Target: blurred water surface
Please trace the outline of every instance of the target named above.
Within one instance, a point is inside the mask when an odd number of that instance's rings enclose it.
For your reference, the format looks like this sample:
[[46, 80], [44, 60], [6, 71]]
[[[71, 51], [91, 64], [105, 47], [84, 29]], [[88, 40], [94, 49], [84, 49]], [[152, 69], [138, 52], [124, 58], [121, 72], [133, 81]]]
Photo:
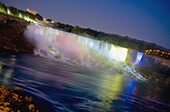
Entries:
[[169, 87], [165, 86], [157, 85], [150, 84], [149, 82], [144, 82], [137, 80], [134, 78], [127, 77], [121, 74], [116, 74], [95, 70], [90, 69], [85, 67], [69, 65], [65, 63], [53, 61], [48, 59], [33, 55], [23, 54], [17, 55], [0, 55], [0, 83], [4, 84], [10, 88], [14, 86], [18, 86], [22, 88], [28, 95], [32, 95], [35, 100], [35, 102], [41, 106], [43, 111], [46, 112], [83, 112], [89, 111], [94, 112], [125, 112], [123, 111], [141, 112], [145, 111], [146, 112], [164, 112], [169, 111], [170, 106]]

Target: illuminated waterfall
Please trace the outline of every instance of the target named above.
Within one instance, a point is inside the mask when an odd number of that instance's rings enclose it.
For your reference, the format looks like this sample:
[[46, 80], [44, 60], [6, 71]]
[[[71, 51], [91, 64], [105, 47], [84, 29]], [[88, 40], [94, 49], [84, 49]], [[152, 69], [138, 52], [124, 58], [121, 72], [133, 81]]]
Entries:
[[[40, 48], [37, 49], [42, 49], [45, 51], [50, 53], [55, 56], [57, 54], [59, 54], [65, 57], [70, 57], [70, 55], [78, 55], [82, 57], [86, 55], [91, 55], [89, 56], [94, 57], [89, 53], [92, 51], [96, 52], [97, 54], [102, 56], [108, 59], [120, 62], [124, 62], [126, 58], [128, 51], [128, 49], [116, 46], [112, 44], [107, 43], [82, 36], [77, 35], [75, 34], [64, 32], [59, 30], [41, 26], [36, 26], [32, 25], [27, 28], [34, 34], [30, 34], [36, 36], [35, 39], [40, 39], [39, 41], [44, 45], [36, 46]], [[45, 47], [45, 49], [42, 48]], [[28, 35], [30, 35], [29, 33]], [[38, 44], [40, 44], [39, 42]], [[77, 56], [76, 58], [78, 58]]]
[[104, 56], [108, 58], [113, 59], [117, 61], [125, 61], [128, 51], [128, 49], [116, 46], [112, 44], [107, 43], [97, 40], [96, 40], [89, 38], [81, 36], [79, 36], [78, 39], [80, 44], [83, 46], [98, 52], [99, 53]]
[[[51, 58], [56, 60], [58, 61], [62, 61], [68, 63], [81, 65], [86, 66], [92, 68], [96, 68], [101, 70], [105, 70], [111, 72], [120, 71], [120, 69], [127, 71], [126, 68], [131, 69], [128, 65], [125, 64], [127, 55], [128, 53], [128, 49], [111, 44], [107, 43], [97, 40], [82, 36], [71, 33], [70, 33], [44, 26], [32, 24], [28, 26], [26, 32], [25, 30], [25, 35], [28, 39], [36, 48], [35, 50], [35, 54], [45, 57]], [[128, 73], [136, 75], [137, 74], [141, 79], [141, 75], [135, 72], [137, 71], [134, 70], [129, 70], [132, 72], [128, 72]], [[141, 59], [141, 54], [137, 54], [139, 55], [136, 62]]]
[[141, 62], [143, 55], [143, 53], [139, 52], [138, 52], [135, 60], [135, 64], [139, 64]]

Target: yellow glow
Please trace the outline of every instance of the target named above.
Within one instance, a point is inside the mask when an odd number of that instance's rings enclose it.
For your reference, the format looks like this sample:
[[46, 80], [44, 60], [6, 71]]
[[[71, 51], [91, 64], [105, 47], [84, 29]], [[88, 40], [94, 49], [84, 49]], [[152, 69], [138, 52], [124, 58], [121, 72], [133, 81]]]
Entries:
[[128, 51], [128, 49], [120, 47], [115, 47], [113, 44], [111, 47], [111, 54], [112, 58], [113, 58], [118, 61], [125, 61]]
[[101, 82], [100, 80], [101, 84], [100, 83], [99, 87], [97, 94], [97, 97], [102, 100], [103, 103], [104, 101], [103, 106], [107, 111], [111, 111], [110, 110], [112, 106], [111, 103], [112, 105], [113, 100], [119, 99], [119, 96], [122, 90], [122, 84], [123, 76], [121, 75], [104, 74], [103, 74], [102, 73]]
[[54, 20], [52, 20], [51, 23], [54, 23]]
[[45, 17], [44, 19], [43, 17], [43, 21], [46, 21]]
[[49, 50], [54, 56], [56, 53], [54, 51], [50, 50]]
[[55, 51], [51, 48], [49, 48], [49, 52], [50, 52], [54, 55], [56, 55]]
[[39, 21], [37, 20], [39, 19], [35, 18], [36, 21]]

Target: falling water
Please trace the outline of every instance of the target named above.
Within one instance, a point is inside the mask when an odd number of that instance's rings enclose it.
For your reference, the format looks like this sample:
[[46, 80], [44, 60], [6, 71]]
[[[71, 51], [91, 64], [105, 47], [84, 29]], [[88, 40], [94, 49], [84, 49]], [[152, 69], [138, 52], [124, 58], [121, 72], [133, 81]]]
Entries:
[[[110, 72], [119, 73], [124, 73], [132, 75], [137, 78], [140, 79], [145, 80], [144, 78], [131, 67], [126, 64], [126, 61], [130, 59], [132, 57], [126, 55], [131, 55], [130, 53], [130, 49], [125, 48], [114, 45], [97, 40], [67, 32], [52, 28], [44, 26], [32, 24], [30, 24], [25, 32], [25, 36], [27, 37], [31, 44], [35, 45], [35, 54], [53, 59], [57, 61], [62, 61], [70, 64], [74, 64], [82, 66], [84, 66], [95, 69], [98, 69]], [[138, 64], [142, 58], [143, 53], [142, 53], [137, 52], [136, 58], [133, 63]]]

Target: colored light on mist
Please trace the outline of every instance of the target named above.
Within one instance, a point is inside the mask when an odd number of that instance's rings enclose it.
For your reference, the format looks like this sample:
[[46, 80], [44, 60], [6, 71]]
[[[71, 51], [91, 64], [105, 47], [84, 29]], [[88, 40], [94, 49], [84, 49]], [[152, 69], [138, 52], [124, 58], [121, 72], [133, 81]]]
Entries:
[[111, 58], [112, 58], [118, 61], [125, 61], [128, 51], [128, 49], [119, 47], [116, 47], [112, 45], [111, 48]]
[[136, 56], [135, 63], [136, 64], [140, 63], [143, 56], [143, 53], [139, 52], [138, 52]]

